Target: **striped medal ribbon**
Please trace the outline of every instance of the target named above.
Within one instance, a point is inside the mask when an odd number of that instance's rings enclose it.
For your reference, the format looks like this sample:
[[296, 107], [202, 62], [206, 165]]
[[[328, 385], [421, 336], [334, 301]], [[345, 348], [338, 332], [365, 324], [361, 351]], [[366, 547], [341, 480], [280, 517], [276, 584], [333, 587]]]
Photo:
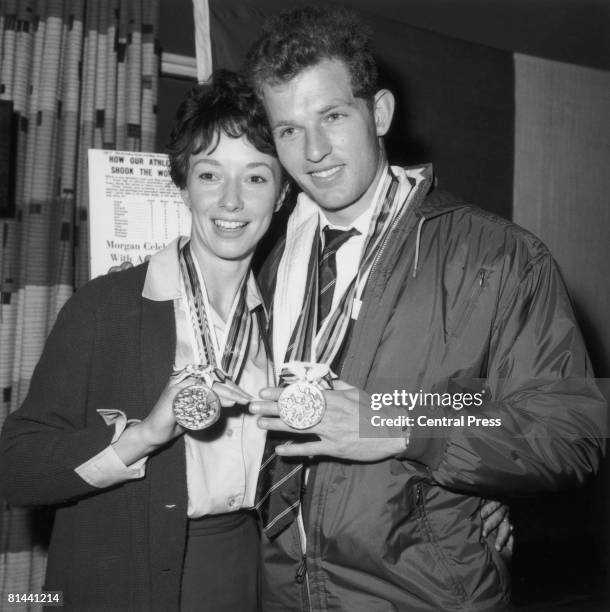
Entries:
[[[347, 289], [334, 310], [330, 312], [317, 334], [319, 230], [315, 232], [308, 265], [306, 290], [301, 313], [293, 330], [282, 369], [282, 383], [289, 383], [280, 397], [284, 402], [278, 400], [278, 407], [284, 421], [294, 429], [308, 429], [322, 418], [325, 408], [325, 399], [321, 388], [328, 379], [330, 364], [339, 351], [347, 333], [354, 298], [360, 296], [380, 246], [390, 230], [392, 219], [392, 209], [399, 183], [389, 171], [382, 179], [383, 183], [378, 193], [385, 195], [378, 199], [361, 259], [357, 276]], [[286, 434], [268, 436], [264, 459], [261, 466], [255, 506], [260, 513], [264, 531], [271, 540], [283, 531], [295, 518], [299, 511], [302, 487], [303, 463], [284, 460], [275, 454], [275, 446], [280, 443], [291, 443], [295, 438]]]
[[185, 286], [185, 291], [197, 346], [200, 363], [188, 366], [183, 370], [174, 374], [182, 379], [189, 377], [195, 378], [196, 382], [178, 392], [173, 402], [174, 414], [178, 423], [187, 429], [196, 430], [204, 429], [214, 424], [220, 418], [220, 401], [217, 395], [212, 389], [214, 382], [223, 382], [228, 378], [236, 382], [241, 373], [249, 346], [252, 327], [251, 315], [246, 305], [247, 283], [247, 274], [244, 278], [232, 306], [229, 316], [230, 325], [225, 328], [224, 342], [220, 343], [210, 323], [210, 315], [211, 309], [206, 291], [191, 252], [190, 243], [186, 243], [179, 251], [179, 258], [181, 273]]
[[293, 429], [309, 429], [322, 420], [327, 405], [321, 389], [332, 387], [330, 367], [337, 354], [341, 349], [348, 330], [354, 299], [360, 296], [371, 268], [392, 222], [392, 207], [399, 185], [398, 180], [388, 171], [383, 178], [379, 193], [385, 193], [384, 197], [379, 199], [375, 208], [356, 276], [343, 294], [336, 307], [332, 309], [317, 333], [318, 325], [318, 282], [320, 235], [319, 229], [315, 232], [309, 261], [306, 287], [314, 287], [316, 291], [306, 291], [302, 310], [292, 335], [282, 369], [281, 382], [287, 385], [278, 399], [279, 417]]
[[389, 170], [384, 176], [380, 192], [385, 194], [383, 198], [379, 198], [372, 219], [359, 264], [357, 274], [343, 294], [337, 305], [333, 308], [316, 334], [318, 313], [318, 285], [319, 231], [316, 231], [308, 265], [307, 287], [315, 287], [315, 291], [306, 291], [302, 310], [291, 336], [284, 363], [297, 361], [314, 362], [330, 366], [341, 348], [347, 332], [354, 300], [362, 295], [369, 273], [385, 237], [390, 228], [393, 217], [391, 213], [400, 182]]

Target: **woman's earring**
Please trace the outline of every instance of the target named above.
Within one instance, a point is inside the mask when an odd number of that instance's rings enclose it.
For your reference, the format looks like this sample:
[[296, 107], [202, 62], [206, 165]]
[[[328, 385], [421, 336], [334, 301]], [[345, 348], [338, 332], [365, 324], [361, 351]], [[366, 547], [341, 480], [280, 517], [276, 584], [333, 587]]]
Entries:
[[284, 186], [283, 186], [279, 195], [276, 202], [274, 211], [277, 212], [282, 206], [283, 205], [287, 195], [289, 191], [290, 186], [289, 182], [285, 182]]

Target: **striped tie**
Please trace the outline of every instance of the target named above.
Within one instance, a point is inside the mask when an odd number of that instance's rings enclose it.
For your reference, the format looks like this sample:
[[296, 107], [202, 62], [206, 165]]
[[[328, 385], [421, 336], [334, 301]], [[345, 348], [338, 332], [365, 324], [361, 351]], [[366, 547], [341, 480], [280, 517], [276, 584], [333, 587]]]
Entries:
[[263, 530], [268, 538], [272, 539], [293, 522], [298, 514], [300, 505], [303, 468], [302, 458], [289, 459], [278, 457], [275, 453], [275, 446], [281, 443], [291, 442], [294, 438], [280, 432], [269, 432], [258, 481], [255, 507], [259, 512], [263, 526]]
[[318, 326], [319, 328], [331, 310], [337, 274], [336, 263], [336, 254], [339, 248], [348, 240], [352, 237], [361, 233], [353, 227], [348, 230], [332, 229], [327, 226], [323, 228], [324, 238], [324, 247], [322, 250], [319, 261], [319, 286], [320, 288], [318, 298]]

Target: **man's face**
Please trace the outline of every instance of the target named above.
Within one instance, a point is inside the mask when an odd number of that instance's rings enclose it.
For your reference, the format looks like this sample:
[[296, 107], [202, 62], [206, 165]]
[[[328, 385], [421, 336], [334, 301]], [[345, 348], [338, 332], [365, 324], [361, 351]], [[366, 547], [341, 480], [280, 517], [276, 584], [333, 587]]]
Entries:
[[286, 83], [274, 84], [264, 83], [262, 90], [263, 101], [270, 121], [279, 158], [285, 168], [304, 191], [325, 210], [331, 221], [348, 224], [358, 217], [371, 203], [375, 177], [383, 160], [379, 138], [387, 127], [380, 131], [376, 124], [377, 106], [374, 111], [363, 99], [354, 97], [348, 70], [342, 61], [334, 59], [324, 61], [303, 71]]

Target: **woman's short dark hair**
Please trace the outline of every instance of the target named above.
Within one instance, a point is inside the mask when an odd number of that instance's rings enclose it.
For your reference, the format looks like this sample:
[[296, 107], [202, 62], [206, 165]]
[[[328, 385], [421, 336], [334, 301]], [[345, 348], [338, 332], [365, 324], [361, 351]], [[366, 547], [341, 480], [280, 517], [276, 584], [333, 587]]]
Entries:
[[244, 78], [228, 70], [217, 70], [206, 83], [199, 84], [192, 88], [178, 108], [174, 124], [167, 147], [170, 163], [170, 175], [177, 187], [182, 189], [186, 188], [190, 156], [201, 152], [215, 149], [222, 133], [234, 138], [245, 136], [254, 147], [262, 152], [277, 157], [275, 148], [264, 110], [259, 100]]
[[253, 86], [259, 95], [264, 82], [274, 84], [287, 82], [306, 69], [328, 59], [339, 59], [346, 65], [350, 75], [353, 95], [370, 101], [377, 91], [377, 66], [370, 49], [370, 32], [353, 12], [340, 8], [307, 7], [282, 13], [269, 19], [265, 24], [263, 34], [248, 53], [245, 70]]

